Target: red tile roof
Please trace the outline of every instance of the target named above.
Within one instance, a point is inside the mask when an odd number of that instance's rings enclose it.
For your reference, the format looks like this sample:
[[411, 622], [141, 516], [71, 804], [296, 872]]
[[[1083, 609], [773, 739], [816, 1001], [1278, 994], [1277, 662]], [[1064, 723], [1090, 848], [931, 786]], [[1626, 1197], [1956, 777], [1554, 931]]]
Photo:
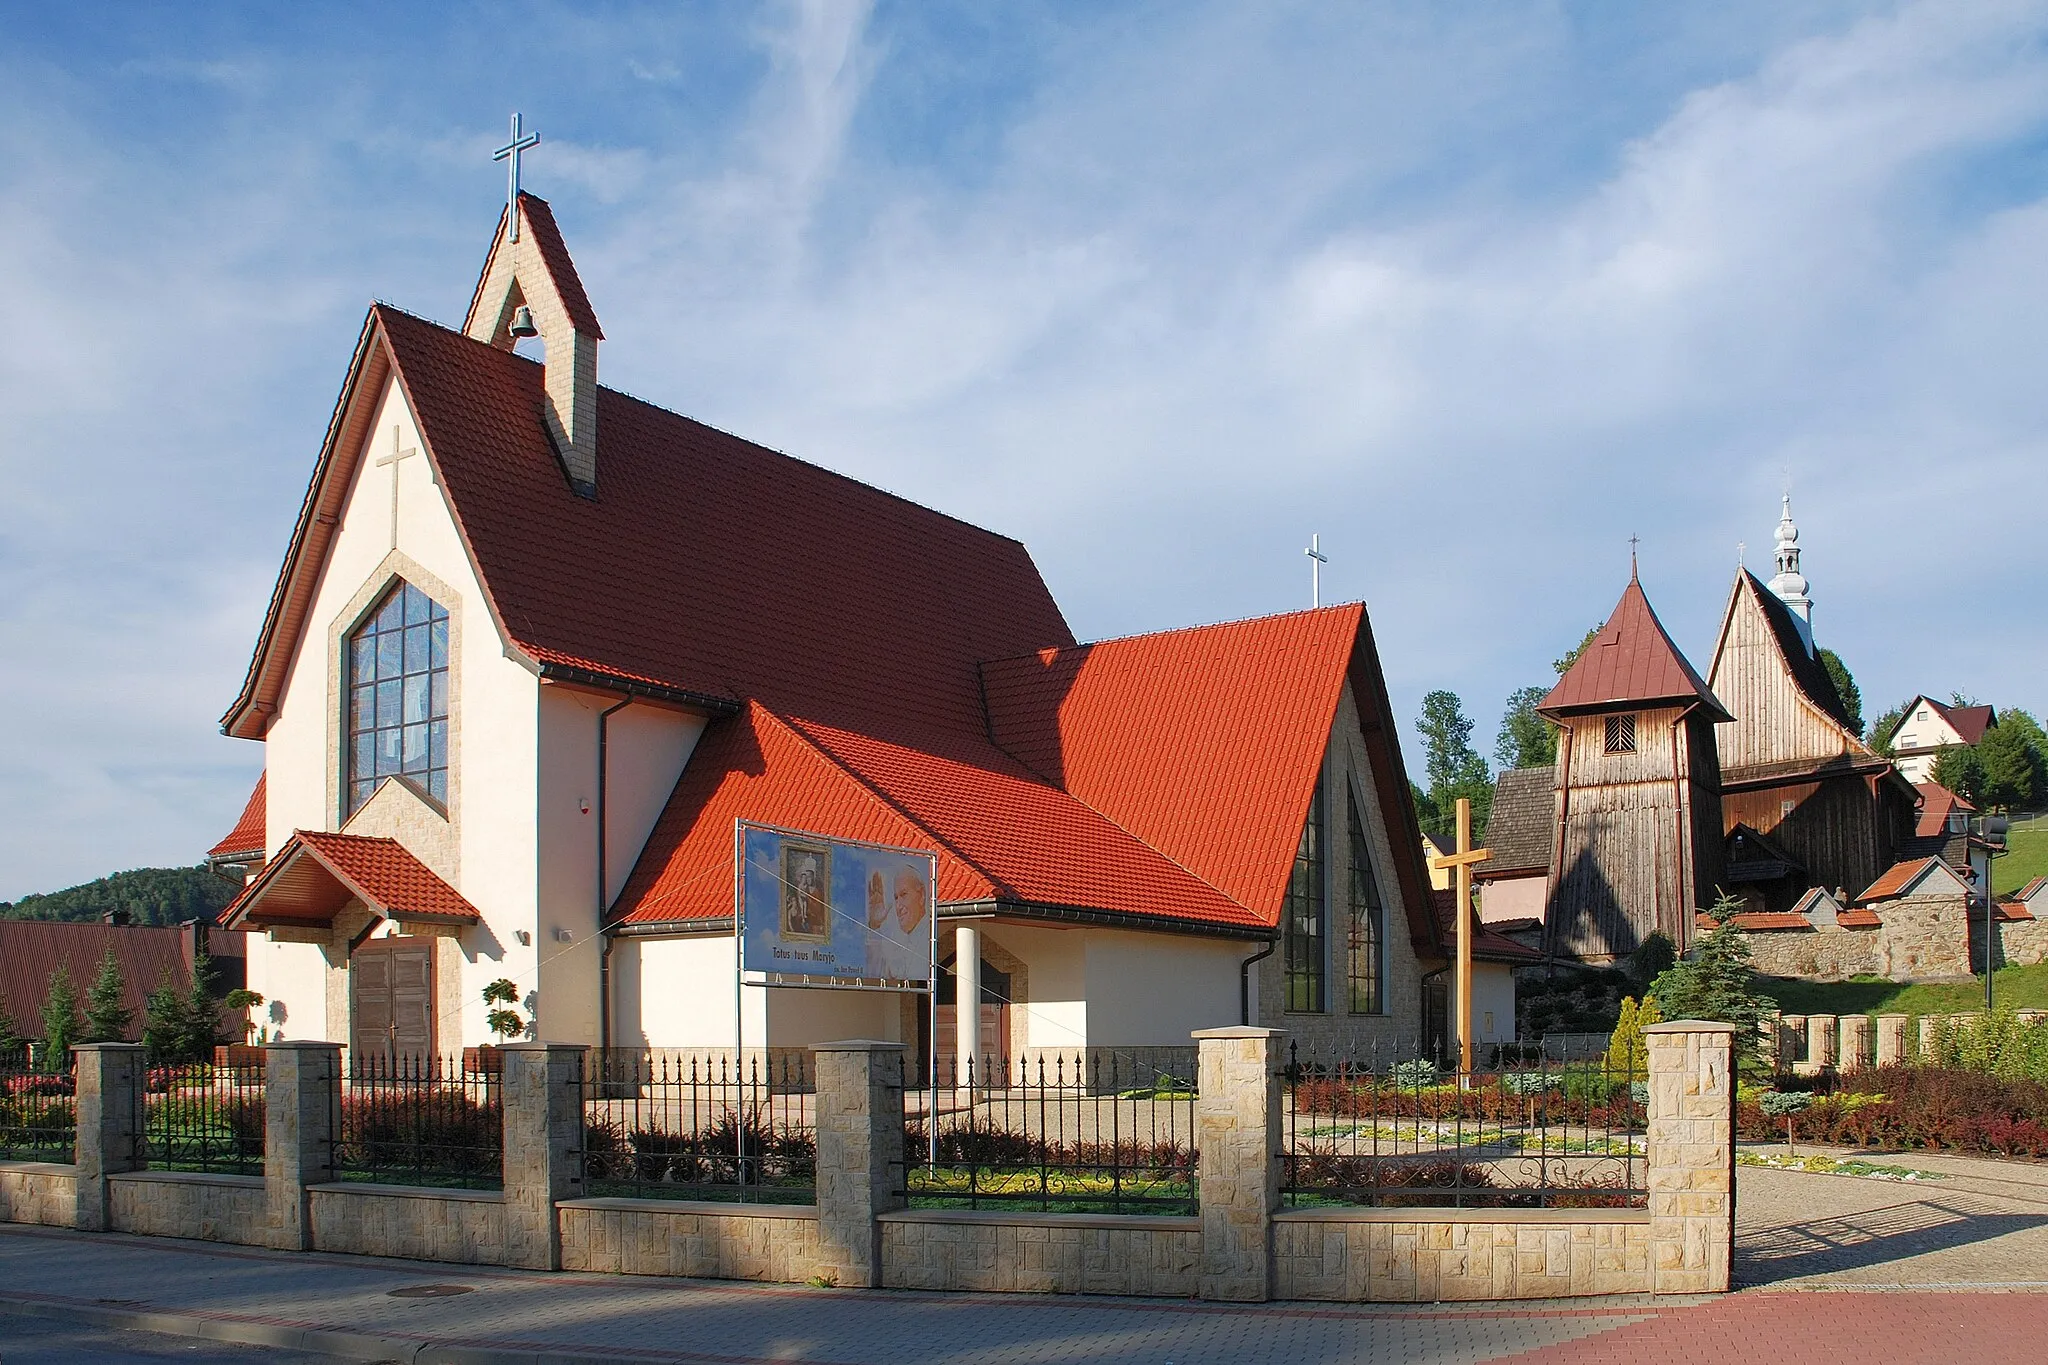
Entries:
[[1940, 858], [1924, 857], [1898, 862], [1888, 869], [1856, 899], [1867, 902], [1893, 898], [1904, 894], [1905, 890], [1930, 869], [1946, 866]]
[[1719, 720], [1729, 715], [1668, 636], [1638, 583], [1633, 577], [1601, 631], [1536, 709], [1543, 714], [1557, 716], [1632, 704], [1700, 704]]
[[2016, 900], [1999, 900], [1994, 903], [1994, 910], [1997, 919], [2002, 922], [2023, 922], [2035, 920], [2036, 916], [2023, 904]]
[[1882, 928], [1882, 921], [1876, 911], [1865, 907], [1845, 909], [1837, 912], [1836, 919], [1838, 926], [1844, 929]]
[[1921, 796], [1921, 804], [1916, 820], [1915, 836], [1923, 838], [1946, 835], [1949, 831], [1947, 821], [1951, 811], [1975, 812], [1976, 807], [1965, 798], [1945, 787], [1931, 781], [1915, 784], [1915, 791]]
[[1954, 706], [1931, 702], [1944, 716], [1960, 736], [1965, 744], [1974, 745], [1980, 742], [1986, 732], [1995, 721], [1995, 709], [1988, 705]]
[[221, 917], [222, 923], [236, 927], [266, 927], [277, 924], [326, 925], [352, 897], [380, 916], [402, 922], [478, 923], [481, 918], [475, 907], [392, 838], [298, 830], [250, 881]]
[[742, 715], [714, 723], [700, 742], [616, 905], [617, 923], [652, 924], [729, 919], [732, 911], [733, 825], [738, 818], [937, 852], [940, 901], [1088, 910], [1238, 930], [1264, 930], [1267, 921], [983, 741], [941, 755], [822, 725], [778, 717], [755, 703]]
[[260, 775], [233, 829], [207, 852], [210, 860], [224, 860], [247, 855], [260, 858], [264, 852], [266, 835], [266, 793], [267, 773]]
[[[1353, 604], [1248, 621], [1099, 642], [992, 662], [983, 668], [991, 732], [997, 743], [1039, 774], [1274, 924], [1362, 620], [1363, 607]], [[1330, 828], [1340, 831], [1344, 812], [1333, 808]]]

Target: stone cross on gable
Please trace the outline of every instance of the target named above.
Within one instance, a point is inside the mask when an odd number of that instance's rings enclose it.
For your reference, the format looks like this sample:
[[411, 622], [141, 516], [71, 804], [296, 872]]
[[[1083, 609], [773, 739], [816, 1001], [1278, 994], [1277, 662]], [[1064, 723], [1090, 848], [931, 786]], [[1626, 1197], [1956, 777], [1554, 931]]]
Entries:
[[507, 215], [510, 241], [516, 242], [520, 239], [518, 201], [520, 186], [521, 153], [538, 145], [541, 139], [539, 132], [522, 135], [522, 117], [517, 111], [510, 118], [510, 139], [507, 144], [494, 152], [494, 161], [508, 161]]
[[400, 483], [398, 466], [404, 460], [418, 454], [417, 447], [400, 448], [401, 427], [394, 425], [390, 452], [375, 459], [374, 464], [379, 467], [389, 466], [392, 470], [391, 493], [390, 548], [396, 550], [398, 542]]

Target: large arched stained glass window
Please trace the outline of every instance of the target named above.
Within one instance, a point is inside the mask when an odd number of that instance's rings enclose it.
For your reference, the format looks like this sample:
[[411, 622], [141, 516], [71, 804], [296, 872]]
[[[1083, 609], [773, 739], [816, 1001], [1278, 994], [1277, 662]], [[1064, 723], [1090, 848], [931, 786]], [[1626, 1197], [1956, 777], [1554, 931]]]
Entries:
[[400, 776], [441, 803], [447, 800], [449, 688], [447, 610], [413, 585], [400, 582], [350, 639], [346, 802], [350, 814], [364, 805], [384, 777]]

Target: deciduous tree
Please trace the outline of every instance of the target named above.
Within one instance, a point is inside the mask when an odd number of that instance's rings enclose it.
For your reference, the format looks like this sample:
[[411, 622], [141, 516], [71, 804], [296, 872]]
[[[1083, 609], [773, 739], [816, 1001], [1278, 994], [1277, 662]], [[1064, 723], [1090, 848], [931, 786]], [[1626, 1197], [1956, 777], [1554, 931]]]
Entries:
[[1515, 690], [1508, 697], [1497, 737], [1495, 759], [1502, 770], [1547, 766], [1554, 764], [1556, 753], [1556, 731], [1551, 724], [1536, 713], [1536, 707], [1546, 693], [1543, 687], [1530, 686]]

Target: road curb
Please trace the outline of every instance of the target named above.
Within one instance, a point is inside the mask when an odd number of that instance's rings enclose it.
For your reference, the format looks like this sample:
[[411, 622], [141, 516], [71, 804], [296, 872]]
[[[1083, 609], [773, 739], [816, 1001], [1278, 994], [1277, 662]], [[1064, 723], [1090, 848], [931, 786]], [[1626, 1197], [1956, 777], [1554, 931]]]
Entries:
[[337, 1329], [300, 1327], [196, 1313], [0, 1293], [0, 1311], [107, 1327], [244, 1345], [328, 1355], [340, 1359], [374, 1362], [403, 1362], [407, 1365], [617, 1365], [636, 1356], [607, 1353], [498, 1348], [436, 1343], [430, 1339], [403, 1338]]

